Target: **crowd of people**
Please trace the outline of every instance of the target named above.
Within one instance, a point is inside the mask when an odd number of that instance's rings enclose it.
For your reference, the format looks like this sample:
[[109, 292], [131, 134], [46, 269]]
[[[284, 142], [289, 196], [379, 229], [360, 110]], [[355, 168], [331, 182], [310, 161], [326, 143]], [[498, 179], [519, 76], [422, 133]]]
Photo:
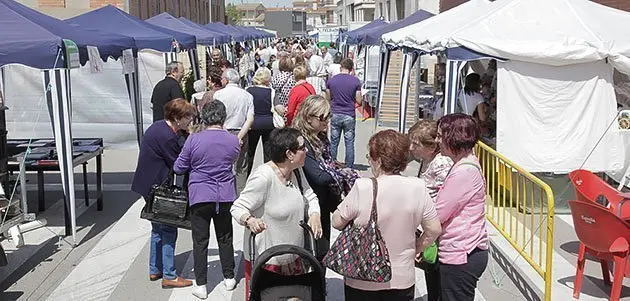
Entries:
[[[181, 63], [173, 62], [167, 65], [165, 78], [155, 86], [152, 98], [154, 120], [142, 139], [132, 190], [149, 200], [152, 185], [169, 182], [175, 175], [186, 175], [192, 232], [195, 281], [187, 280], [177, 275], [174, 262], [177, 227], [152, 222], [149, 267], [149, 281], [162, 280], [162, 288], [193, 286], [192, 294], [201, 299], [207, 299], [207, 260], [210, 222], [214, 223], [225, 288], [230, 291], [236, 287], [232, 219], [245, 227], [243, 250], [249, 250], [250, 235], [254, 232], [257, 256], [274, 245], [285, 244], [304, 246], [304, 231], [297, 225], [303, 220], [308, 223], [317, 239], [316, 250], [317, 260], [322, 261], [329, 250], [332, 228], [341, 230], [349, 225], [364, 225], [369, 221], [373, 200], [378, 208], [378, 224], [390, 256], [392, 275], [390, 282], [378, 283], [345, 278], [345, 300], [413, 300], [415, 291], [415, 269], [425, 249], [437, 241], [439, 260], [425, 271], [429, 300], [474, 300], [475, 287], [488, 262], [488, 239], [485, 221], [485, 184], [479, 163], [472, 150], [481, 133], [479, 122], [467, 114], [446, 115], [437, 121], [421, 120], [405, 135], [392, 130], [379, 131], [369, 139], [367, 159], [377, 186], [368, 178], [360, 178], [354, 167], [355, 107], [361, 100], [361, 84], [353, 73], [353, 61], [334, 49], [317, 48], [308, 40], [285, 40], [268, 47], [261, 45], [255, 52], [237, 44], [233, 65], [217, 48], [213, 51], [207, 79], [195, 84], [198, 93], [192, 96], [192, 101], [184, 100], [179, 85], [184, 69]], [[264, 265], [266, 270], [285, 275], [298, 275], [306, 272], [309, 266], [294, 256], [278, 256]], [[416, 178], [404, 176], [410, 156], [422, 162]], [[261, 139], [264, 153], [264, 163], [254, 168], [254, 154]], [[337, 161], [337, 151], [342, 134], [345, 140], [345, 161]], [[246, 251], [246, 283], [253, 267]]]

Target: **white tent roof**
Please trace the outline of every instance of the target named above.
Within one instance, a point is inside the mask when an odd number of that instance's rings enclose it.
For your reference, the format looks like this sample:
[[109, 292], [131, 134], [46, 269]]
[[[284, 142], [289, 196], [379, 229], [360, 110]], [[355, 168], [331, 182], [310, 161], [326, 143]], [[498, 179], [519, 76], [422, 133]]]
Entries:
[[483, 0], [472, 0], [455, 8], [419, 23], [414, 24], [384, 35], [383, 39], [385, 43], [428, 51], [443, 50], [447, 48], [462, 46], [481, 53], [502, 58], [557, 66], [598, 61], [607, 58], [620, 71], [630, 74], [630, 28], [630, 14], [586, 0], [498, 0], [494, 2]]

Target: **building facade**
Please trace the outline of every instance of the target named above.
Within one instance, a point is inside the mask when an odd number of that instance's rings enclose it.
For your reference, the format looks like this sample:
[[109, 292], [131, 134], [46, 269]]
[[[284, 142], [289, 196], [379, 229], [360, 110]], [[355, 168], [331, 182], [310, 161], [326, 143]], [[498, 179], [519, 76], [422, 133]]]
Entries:
[[307, 13], [303, 11], [298, 11], [291, 8], [271, 8], [266, 11], [264, 28], [276, 31], [278, 37], [285, 37], [306, 35], [308, 29], [307, 24]]
[[235, 9], [239, 12], [241, 16], [240, 25], [245, 26], [252, 26], [254, 27], [259, 26], [264, 26], [265, 22], [265, 15], [266, 9], [264, 5], [260, 3], [246, 3], [244, 4], [239, 4], [235, 5]]
[[141, 19], [147, 19], [164, 12], [167, 12], [176, 17], [185, 17], [195, 22], [202, 24], [206, 24], [210, 22], [225, 22], [225, 0], [113, 0], [18, 0], [18, 2], [51, 16], [61, 19], [67, 19], [107, 5], [113, 5]]
[[334, 0], [302, 0], [298, 1], [293, 1], [293, 9], [297, 11], [305, 11], [307, 15], [307, 24], [309, 27], [318, 27], [326, 25], [331, 25], [336, 24], [334, 16], [334, 10], [336, 6]]
[[336, 12], [338, 25], [346, 25], [350, 23], [357, 22], [369, 22], [375, 20], [375, 0], [341, 0], [337, 2], [337, 7]]

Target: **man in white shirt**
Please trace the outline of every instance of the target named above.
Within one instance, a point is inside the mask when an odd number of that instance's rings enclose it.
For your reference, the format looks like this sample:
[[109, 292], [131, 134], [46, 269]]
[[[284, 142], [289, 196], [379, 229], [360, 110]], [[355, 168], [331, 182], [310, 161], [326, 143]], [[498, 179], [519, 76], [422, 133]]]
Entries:
[[213, 98], [215, 100], [220, 101], [226, 106], [226, 119], [224, 123], [224, 128], [237, 136], [241, 142], [241, 151], [234, 167], [236, 178], [236, 188], [238, 194], [243, 189], [247, 180], [248, 162], [248, 138], [247, 134], [254, 120], [254, 115], [253, 96], [239, 86], [240, 77], [238, 73], [235, 69], [228, 69], [223, 72], [222, 81], [224, 88], [215, 92]]
[[325, 46], [320, 47], [321, 55], [322, 56], [324, 60], [324, 64], [327, 69], [333, 62], [333, 56], [329, 53], [327, 47]]

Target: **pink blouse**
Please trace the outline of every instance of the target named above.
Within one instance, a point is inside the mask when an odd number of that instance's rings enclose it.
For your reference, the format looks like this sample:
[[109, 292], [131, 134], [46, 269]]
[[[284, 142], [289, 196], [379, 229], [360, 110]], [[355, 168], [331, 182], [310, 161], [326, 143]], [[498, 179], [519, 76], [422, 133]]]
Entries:
[[[414, 266], [415, 250], [415, 231], [423, 221], [438, 218], [435, 209], [423, 179], [395, 175], [379, 176], [378, 181], [377, 212], [378, 216], [378, 225], [389, 253], [392, 270], [392, 278], [390, 282], [378, 283], [346, 278], [345, 283], [349, 286], [357, 289], [371, 291], [391, 289], [407, 289], [415, 284], [415, 270]], [[372, 202], [372, 181], [368, 178], [359, 178], [338, 208], [343, 219], [349, 221], [354, 221], [356, 225], [366, 225], [370, 217]]]
[[441, 263], [458, 265], [467, 263], [467, 255], [476, 248], [488, 250], [488, 238], [485, 211], [486, 185], [476, 156], [471, 155], [454, 164], [437, 196], [435, 206], [442, 225], [442, 233], [438, 240], [439, 258]]

